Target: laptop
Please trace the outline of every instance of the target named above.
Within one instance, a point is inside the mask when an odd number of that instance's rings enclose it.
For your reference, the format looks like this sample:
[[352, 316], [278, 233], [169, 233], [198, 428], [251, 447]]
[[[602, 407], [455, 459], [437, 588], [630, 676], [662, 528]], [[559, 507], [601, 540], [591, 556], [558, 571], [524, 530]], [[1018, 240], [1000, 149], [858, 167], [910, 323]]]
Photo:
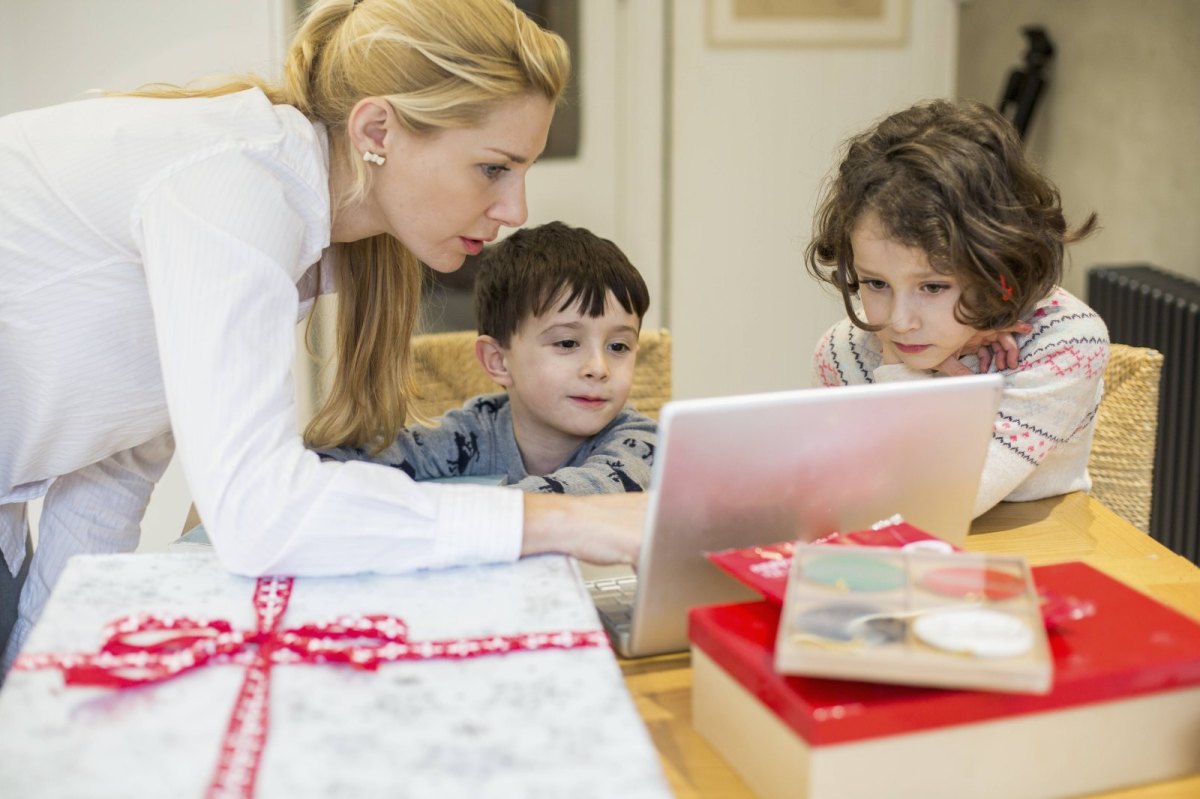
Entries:
[[687, 610], [692, 606], [751, 600], [760, 598], [709, 563], [703, 553], [790, 540], [809, 541], [836, 531], [863, 529], [899, 513], [908, 522], [957, 545], [967, 536], [1003, 382], [996, 374], [674, 401], [663, 405], [644, 536], [636, 574], [591, 580], [588, 588], [616, 650], [626, 658], [687, 650]]

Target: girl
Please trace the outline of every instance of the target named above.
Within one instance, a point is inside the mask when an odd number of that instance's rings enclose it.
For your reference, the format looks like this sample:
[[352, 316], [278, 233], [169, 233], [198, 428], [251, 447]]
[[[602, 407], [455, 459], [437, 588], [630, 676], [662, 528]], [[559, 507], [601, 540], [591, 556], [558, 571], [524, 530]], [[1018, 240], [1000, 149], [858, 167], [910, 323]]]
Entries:
[[1002, 500], [1029, 500], [1090, 488], [1087, 465], [1107, 354], [1108, 334], [1099, 315], [1057, 285], [1062, 277], [1063, 246], [1087, 235], [1096, 225], [1094, 213], [1076, 230], [1067, 229], [1056, 188], [1027, 161], [1014, 129], [1000, 114], [980, 104], [934, 101], [894, 114], [849, 142], [846, 154], [821, 203], [805, 260], [811, 274], [839, 288], [849, 318], [834, 325], [820, 340], [813, 360], [818, 383], [829, 386], [999, 371], [1006, 382], [975, 507], [976, 517]]
[[[506, 227], [526, 221], [525, 175], [544, 147], [553, 110], [569, 77], [567, 46], [504, 0], [321, 0], [312, 5], [289, 50], [284, 80], [276, 86], [252, 75], [207, 88], [160, 87], [14, 114], [0, 120], [0, 273], [4, 277], [0, 328], [0, 637], [20, 607], [4, 659], [15, 657], [69, 555], [133, 550], [151, 490], [178, 446], [185, 476], [221, 561], [235, 573], [308, 575], [381, 572], [515, 558], [522, 553], [560, 551], [598, 562], [633, 562], [638, 550], [644, 499], [631, 495], [567, 498], [472, 486], [418, 486], [400, 471], [368, 463], [323, 463], [307, 446], [380, 446], [394, 439], [406, 416], [408, 344], [419, 300], [419, 262], [449, 273]], [[337, 373], [332, 394], [300, 438], [291, 379], [294, 327], [319, 293], [336, 287], [339, 296]], [[38, 549], [30, 553], [25, 503], [44, 496]]]

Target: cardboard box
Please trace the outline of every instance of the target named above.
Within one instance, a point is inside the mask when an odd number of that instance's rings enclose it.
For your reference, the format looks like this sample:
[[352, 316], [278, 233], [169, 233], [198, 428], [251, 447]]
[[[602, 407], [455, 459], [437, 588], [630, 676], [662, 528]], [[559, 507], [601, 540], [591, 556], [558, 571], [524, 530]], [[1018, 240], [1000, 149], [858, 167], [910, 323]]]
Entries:
[[[277, 663], [269, 670], [269, 726], [257, 774], [256, 797], [487, 796], [670, 796], [656, 751], [627, 692], [614, 655], [603, 639], [598, 646], [382, 663], [373, 671], [327, 662]], [[65, 685], [61, 668], [10, 672], [0, 695], [0, 797], [150, 797], [203, 795], [211, 782], [252, 652], [225, 663], [213, 662], [162, 682], [125, 689]], [[534, 631], [603, 633], [572, 559], [547, 555], [504, 565], [469, 567], [391, 577], [297, 578], [280, 624], [287, 629], [344, 615], [387, 614], [403, 619], [412, 643], [465, 639], [494, 641]], [[228, 620], [234, 630], [255, 630], [254, 580], [228, 575], [211, 554], [81, 556], [71, 560], [23, 654], [95, 652], [102, 642], [104, 626], [117, 616], [140, 613]]]
[[693, 660], [693, 725], [762, 797], [996, 797], [1073, 796], [1200, 773], [1200, 625], [1082, 563], [1035, 567], [1034, 578], [1039, 587], [1093, 601], [1096, 613], [1088, 618], [1064, 621], [1049, 637], [1056, 673], [1053, 689], [1043, 696], [935, 689], [780, 675], [774, 669], [774, 645], [780, 610], [770, 601], [692, 609], [690, 620]]

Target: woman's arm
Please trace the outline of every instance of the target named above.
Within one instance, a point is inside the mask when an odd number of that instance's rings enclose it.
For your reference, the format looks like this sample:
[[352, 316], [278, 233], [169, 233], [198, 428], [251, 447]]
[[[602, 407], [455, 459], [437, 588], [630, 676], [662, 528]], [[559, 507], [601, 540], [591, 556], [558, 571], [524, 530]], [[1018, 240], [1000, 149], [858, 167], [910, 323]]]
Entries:
[[464, 563], [512, 560], [522, 546], [522, 505], [520, 493], [474, 486], [417, 484], [400, 471], [372, 464], [324, 462], [305, 448], [299, 436], [291, 371], [298, 297], [294, 283], [328, 243], [327, 195], [324, 186], [296, 175], [260, 153], [229, 151], [175, 172], [142, 199], [134, 219], [153, 307], [166, 396], [182, 467], [218, 555], [232, 572], [253, 575], [269, 573], [312, 575], [399, 571]]

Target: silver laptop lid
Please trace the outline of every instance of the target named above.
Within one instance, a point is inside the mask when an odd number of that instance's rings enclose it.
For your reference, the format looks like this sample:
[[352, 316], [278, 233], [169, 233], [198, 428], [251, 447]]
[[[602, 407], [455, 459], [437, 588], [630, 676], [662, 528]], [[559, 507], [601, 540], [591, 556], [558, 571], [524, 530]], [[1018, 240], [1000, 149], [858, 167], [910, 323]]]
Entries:
[[791, 540], [811, 540], [834, 531], [861, 529], [897, 513], [916, 526], [958, 544], [968, 533], [981, 472], [1003, 383], [998, 374], [833, 388], [825, 388], [669, 402], [662, 409], [645, 537], [638, 566], [638, 582], [626, 657], [686, 650], [688, 607], [759, 598], [707, 562], [704, 552]]

